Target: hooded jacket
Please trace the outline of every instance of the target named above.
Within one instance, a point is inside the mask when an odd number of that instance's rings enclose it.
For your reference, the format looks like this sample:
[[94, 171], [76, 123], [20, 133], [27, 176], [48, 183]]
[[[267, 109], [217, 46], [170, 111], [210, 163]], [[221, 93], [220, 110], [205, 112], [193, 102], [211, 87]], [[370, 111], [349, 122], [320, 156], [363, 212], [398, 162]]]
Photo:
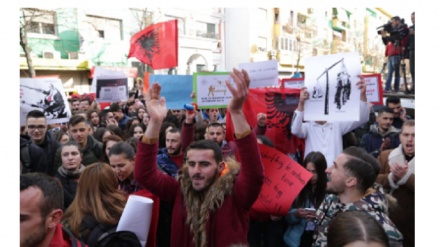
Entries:
[[347, 211], [365, 211], [376, 219], [383, 228], [388, 236], [390, 245], [392, 247], [402, 246], [402, 242], [403, 238], [401, 233], [387, 215], [388, 211], [388, 201], [381, 186], [376, 184], [376, 189], [371, 188], [367, 190], [366, 195], [358, 201], [345, 204], [340, 202], [338, 196], [333, 194], [327, 196], [317, 211], [317, 218], [315, 222], [316, 228], [315, 233], [313, 237], [315, 242], [312, 246], [318, 247], [323, 247], [327, 246], [327, 239], [328, 225], [331, 220], [336, 217], [339, 213]]
[[380, 148], [385, 138], [390, 138], [390, 145], [388, 149], [393, 149], [400, 145], [399, 130], [392, 126], [383, 134], [379, 132], [379, 128], [377, 124], [375, 124], [370, 126], [370, 131], [363, 136], [359, 145], [372, 155], [377, 158], [381, 152]]
[[249, 225], [249, 210], [257, 198], [263, 182], [263, 169], [260, 155], [256, 155], [259, 149], [254, 132], [236, 141], [239, 154], [243, 163], [239, 166], [231, 160], [228, 161], [229, 172], [217, 178], [203, 197], [192, 189], [191, 181], [187, 172], [188, 167], [184, 164], [177, 179], [164, 174], [157, 169], [156, 162], [157, 143], [153, 144], [138, 143], [135, 165], [135, 179], [143, 186], [162, 199], [174, 204], [172, 215], [171, 246], [176, 247], [210, 246], [223, 247], [228, 247], [234, 244], [247, 244], [247, 237]]

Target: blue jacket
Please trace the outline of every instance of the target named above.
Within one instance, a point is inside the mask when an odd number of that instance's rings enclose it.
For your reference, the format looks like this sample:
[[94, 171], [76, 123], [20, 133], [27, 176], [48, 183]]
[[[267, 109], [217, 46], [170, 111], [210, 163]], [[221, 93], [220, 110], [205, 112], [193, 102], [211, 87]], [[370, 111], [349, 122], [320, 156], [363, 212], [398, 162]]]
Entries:
[[380, 152], [380, 148], [385, 138], [389, 138], [390, 140], [390, 145], [388, 149], [393, 149], [399, 146], [400, 144], [399, 134], [399, 130], [392, 126], [391, 126], [387, 132], [383, 134], [378, 131], [378, 127], [377, 124], [370, 126], [370, 131], [363, 136], [360, 142], [360, 147], [364, 148], [366, 151], [372, 155], [377, 158], [379, 156]]
[[[307, 219], [297, 217], [295, 214], [297, 210], [297, 208], [295, 208], [291, 207], [291, 208], [288, 212], [288, 213], [285, 217], [285, 219], [287, 223], [287, 227], [285, 232], [284, 233], [283, 238], [286, 245], [290, 247], [299, 247], [301, 242], [301, 237], [304, 232], [307, 223]], [[307, 208], [311, 206], [310, 200], [307, 198], [306, 204], [299, 208]], [[291, 205], [294, 205], [297, 199], [296, 199], [294, 203]]]
[[159, 149], [157, 157], [157, 164], [159, 169], [164, 173], [169, 175], [175, 178], [179, 170], [178, 166], [174, 163], [174, 162], [168, 155], [166, 148], [163, 148]]

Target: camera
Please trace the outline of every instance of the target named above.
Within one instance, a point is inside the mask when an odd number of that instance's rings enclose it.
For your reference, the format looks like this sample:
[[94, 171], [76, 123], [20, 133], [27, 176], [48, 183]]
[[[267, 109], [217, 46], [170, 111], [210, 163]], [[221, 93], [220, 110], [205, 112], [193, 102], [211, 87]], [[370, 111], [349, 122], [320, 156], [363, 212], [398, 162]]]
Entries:
[[400, 40], [405, 37], [406, 33], [405, 29], [406, 25], [404, 19], [400, 19], [401, 25], [398, 27], [393, 27], [391, 21], [389, 21], [385, 24], [377, 28], [379, 36], [380, 35], [381, 35], [382, 30], [384, 30], [388, 33], [389, 33], [391, 38], [395, 40]]

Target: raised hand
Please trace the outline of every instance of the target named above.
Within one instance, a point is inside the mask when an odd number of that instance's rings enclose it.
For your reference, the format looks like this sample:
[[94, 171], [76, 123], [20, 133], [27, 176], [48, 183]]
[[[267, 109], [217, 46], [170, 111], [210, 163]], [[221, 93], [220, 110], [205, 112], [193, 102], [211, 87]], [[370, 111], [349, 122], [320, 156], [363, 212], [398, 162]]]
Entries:
[[165, 118], [167, 114], [166, 102], [164, 97], [160, 97], [161, 86], [157, 83], [153, 83], [151, 87], [149, 89], [147, 96], [146, 104], [148, 112], [150, 116], [150, 123], [154, 122], [155, 123], [162, 123], [163, 119], [165, 119]]
[[250, 80], [248, 73], [244, 70], [240, 71], [234, 68], [232, 72], [230, 74], [235, 83], [235, 88], [228, 79], [227, 81], [226, 79], [226, 84], [232, 95], [232, 99], [230, 101], [228, 105], [228, 109], [231, 113], [236, 112], [240, 112], [242, 111], [242, 107], [247, 97]]
[[357, 88], [360, 89], [361, 93], [361, 98], [360, 96], [361, 101], [366, 102], [367, 102], [366, 91], [366, 85], [364, 77], [362, 75], [358, 75], [358, 76], [360, 80], [355, 84], [359, 87]]

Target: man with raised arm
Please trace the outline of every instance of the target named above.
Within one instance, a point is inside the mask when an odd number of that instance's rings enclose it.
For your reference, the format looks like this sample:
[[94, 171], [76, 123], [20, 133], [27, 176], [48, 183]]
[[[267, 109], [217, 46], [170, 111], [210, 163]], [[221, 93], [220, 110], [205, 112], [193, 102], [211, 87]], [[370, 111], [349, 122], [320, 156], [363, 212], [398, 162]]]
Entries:
[[135, 166], [135, 179], [143, 186], [162, 199], [174, 203], [172, 219], [171, 242], [171, 247], [204, 247], [213, 245], [223, 247], [239, 244], [246, 245], [249, 222], [249, 210], [257, 198], [263, 182], [263, 167], [256, 138], [245, 118], [242, 107], [247, 96], [250, 80], [247, 72], [234, 69], [231, 74], [235, 87], [227, 80], [227, 86], [233, 95], [228, 106], [234, 128], [237, 150], [242, 161], [241, 165], [232, 159], [223, 160], [221, 150], [218, 144], [209, 140], [203, 140], [191, 143], [185, 152], [185, 161], [176, 179], [162, 173], [157, 169], [156, 162], [160, 126], [167, 113], [164, 97], [160, 97], [160, 85], [155, 83], [149, 90], [147, 104], [148, 110], [151, 118], [146, 131], [138, 145]]

